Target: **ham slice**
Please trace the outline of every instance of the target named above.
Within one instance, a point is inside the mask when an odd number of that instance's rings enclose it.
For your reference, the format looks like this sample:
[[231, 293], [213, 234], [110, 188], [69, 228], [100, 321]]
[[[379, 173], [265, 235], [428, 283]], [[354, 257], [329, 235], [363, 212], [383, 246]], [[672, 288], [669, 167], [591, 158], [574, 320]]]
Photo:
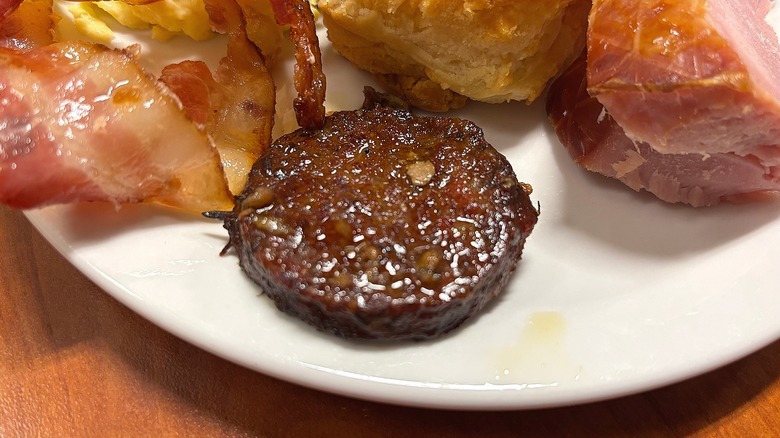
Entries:
[[780, 189], [780, 177], [754, 156], [742, 156], [732, 153], [714, 153], [705, 155], [700, 153], [661, 153], [645, 142], [631, 140], [623, 129], [597, 99], [589, 95], [587, 90], [585, 57], [581, 57], [555, 82], [548, 95], [548, 114], [559, 138], [577, 164], [586, 169], [621, 181], [636, 191], [645, 190], [665, 201], [673, 203], [683, 203], [698, 207], [717, 204], [721, 201], [738, 202], [765, 198]]
[[577, 162], [587, 169], [619, 179], [636, 190], [644, 189], [669, 202], [681, 202], [696, 206], [714, 205], [722, 201], [743, 200], [780, 189], [780, 49], [775, 32], [764, 20], [771, 6], [770, 0], [594, 0], [589, 20], [586, 70], [583, 62], [576, 64], [552, 86], [548, 99], [548, 113], [560, 138]]

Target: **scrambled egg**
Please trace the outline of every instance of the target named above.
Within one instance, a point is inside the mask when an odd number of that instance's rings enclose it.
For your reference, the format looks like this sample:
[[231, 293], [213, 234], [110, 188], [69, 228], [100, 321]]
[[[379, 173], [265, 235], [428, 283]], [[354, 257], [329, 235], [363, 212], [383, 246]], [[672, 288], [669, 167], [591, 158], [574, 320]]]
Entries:
[[213, 36], [207, 13], [202, 0], [163, 0], [146, 5], [131, 5], [118, 1], [79, 2], [68, 5], [69, 12], [73, 15], [76, 28], [83, 34], [100, 41], [111, 41], [115, 35], [107, 23], [112, 18], [122, 25], [132, 29], [151, 29], [153, 38], [164, 41], [178, 35], [185, 35], [195, 40], [204, 40]]

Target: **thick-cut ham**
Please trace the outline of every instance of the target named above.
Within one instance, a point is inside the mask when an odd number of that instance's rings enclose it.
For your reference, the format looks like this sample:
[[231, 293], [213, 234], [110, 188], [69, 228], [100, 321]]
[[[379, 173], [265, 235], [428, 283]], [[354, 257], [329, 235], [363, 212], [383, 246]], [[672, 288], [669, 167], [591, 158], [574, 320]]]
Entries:
[[175, 96], [145, 73], [134, 60], [135, 54], [127, 50], [114, 50], [86, 43], [54, 43], [28, 52], [0, 49], [0, 131], [0, 202], [19, 209], [78, 201], [100, 200], [116, 203], [150, 201], [196, 211], [230, 207], [232, 203], [218, 155], [207, 135], [186, 116]]
[[548, 113], [559, 138], [577, 164], [586, 169], [621, 181], [636, 191], [644, 189], [665, 201], [674, 203], [678, 202], [696, 206], [712, 205], [722, 201], [744, 201], [762, 198], [769, 193], [780, 190], [780, 178], [755, 157], [742, 157], [733, 153], [714, 153], [706, 155], [699, 153], [660, 153], [647, 143], [633, 141], [598, 100], [588, 94], [585, 72], [585, 57], [573, 64], [553, 85], [548, 95]]
[[548, 111], [561, 139], [578, 162], [586, 168], [621, 180], [633, 188], [647, 190], [666, 201], [702, 206], [780, 190], [780, 49], [775, 32], [764, 20], [771, 6], [770, 0], [595, 0], [589, 19], [587, 70], [576, 64], [552, 86], [548, 101]]

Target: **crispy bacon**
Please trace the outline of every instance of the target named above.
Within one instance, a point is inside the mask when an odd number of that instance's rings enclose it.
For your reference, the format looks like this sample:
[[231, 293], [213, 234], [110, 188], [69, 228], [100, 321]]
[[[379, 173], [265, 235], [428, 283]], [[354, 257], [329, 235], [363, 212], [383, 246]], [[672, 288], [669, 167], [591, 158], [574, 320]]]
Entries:
[[270, 0], [278, 24], [290, 26], [291, 38], [296, 47], [296, 62], [294, 74], [294, 84], [299, 96], [295, 99], [294, 107], [299, 125], [305, 129], [314, 130], [321, 128], [324, 122], [325, 112], [324, 103], [326, 82], [322, 69], [321, 56], [314, 18], [308, 0]]
[[5, 104], [0, 107], [0, 202], [18, 208], [31, 208], [57, 203], [100, 200], [116, 203], [148, 201], [195, 211], [229, 207], [232, 202], [218, 156], [209, 139], [182, 111], [178, 101], [170, 92], [148, 76], [135, 61], [136, 54], [129, 50], [113, 50], [89, 43], [70, 42], [53, 44], [27, 52], [0, 48], [0, 98]]
[[[204, 63], [190, 61], [165, 68], [161, 82], [154, 82], [136, 63], [133, 51], [116, 51], [85, 43], [53, 44], [45, 38], [27, 38], [29, 32], [13, 17], [34, 2], [50, 12], [51, 0], [6, 0], [0, 0], [0, 22], [7, 30], [7, 45], [29, 51], [29, 58], [14, 50], [3, 51], [0, 64], [7, 68], [0, 75], [0, 97], [9, 102], [0, 111], [0, 202], [23, 208], [85, 200], [106, 200], [114, 203], [152, 201], [195, 210], [218, 209], [231, 200], [224, 181], [227, 174], [229, 188], [238, 193], [243, 187], [251, 164], [270, 143], [275, 102], [275, 88], [263, 54], [247, 35], [246, 16], [270, 15], [270, 5], [258, 6], [247, 0], [204, 0], [214, 29], [228, 34], [228, 52], [213, 76]], [[292, 26], [293, 39], [297, 45], [295, 83], [300, 96], [295, 100], [296, 117], [301, 125], [313, 130], [321, 126], [324, 115], [324, 82], [313, 16], [306, 1], [273, 5], [276, 18]], [[148, 4], [158, 0], [124, 0], [129, 4]], [[34, 28], [50, 31], [53, 23], [49, 21]], [[217, 146], [223, 162], [215, 160]], [[45, 171], [31, 179], [39, 167]], [[179, 99], [168, 92], [174, 89]]]
[[188, 114], [195, 122], [203, 125], [214, 141], [222, 160], [231, 191], [236, 194], [244, 187], [250, 167], [261, 152], [269, 145], [273, 120], [274, 98], [273, 82], [259, 75], [236, 72], [226, 76], [224, 67], [218, 70], [216, 80], [206, 64], [198, 61], [185, 61], [165, 67], [160, 79], [178, 96]]
[[[20, 50], [27, 50], [51, 44], [53, 40], [54, 17], [52, 13], [52, 0], [28, 0], [9, 11], [0, 22], [0, 46]], [[7, 3], [0, 8], [8, 8]]]
[[9, 15], [16, 10], [23, 1], [24, 0], [0, 0], [0, 19], [3, 19]]
[[239, 193], [243, 187], [252, 164], [271, 142], [275, 101], [275, 86], [262, 54], [254, 44], [248, 39], [241, 9], [233, 0], [206, 0], [205, 5], [214, 29], [219, 32], [228, 33], [228, 45], [227, 56], [221, 60], [214, 76], [203, 62], [188, 61], [168, 66], [162, 72], [161, 79], [181, 100], [186, 111], [196, 122], [204, 125], [219, 150], [232, 193]]

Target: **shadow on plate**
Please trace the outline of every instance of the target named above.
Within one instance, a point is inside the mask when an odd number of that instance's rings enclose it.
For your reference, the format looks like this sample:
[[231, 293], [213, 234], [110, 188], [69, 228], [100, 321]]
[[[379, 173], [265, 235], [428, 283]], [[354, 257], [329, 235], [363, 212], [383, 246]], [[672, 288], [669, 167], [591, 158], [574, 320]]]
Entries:
[[111, 203], [95, 202], [55, 206], [36, 211], [32, 211], [29, 215], [33, 221], [43, 225], [47, 223], [56, 224], [63, 236], [70, 242], [87, 243], [103, 241], [123, 233], [142, 229], [172, 226], [178, 226], [189, 223], [214, 223], [217, 234], [221, 228], [221, 222], [205, 218], [198, 214], [151, 204], [129, 204], [118, 207]]

